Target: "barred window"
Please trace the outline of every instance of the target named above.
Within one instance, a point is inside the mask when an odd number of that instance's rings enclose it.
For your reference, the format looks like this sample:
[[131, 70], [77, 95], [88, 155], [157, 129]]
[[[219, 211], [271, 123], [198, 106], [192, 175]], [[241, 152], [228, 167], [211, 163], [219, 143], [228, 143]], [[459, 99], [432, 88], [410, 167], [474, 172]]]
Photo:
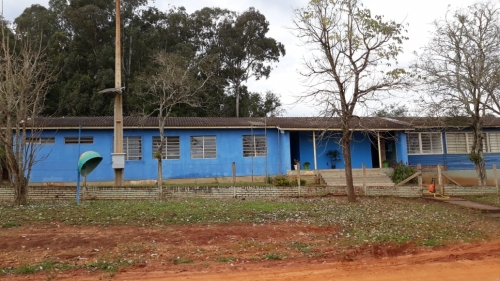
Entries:
[[424, 132], [422, 133], [409, 133], [407, 137], [407, 146], [408, 154], [418, 155], [419, 154], [443, 154], [443, 145], [441, 135], [441, 133], [436, 133]]
[[80, 142], [78, 142], [79, 138], [77, 137], [65, 137], [64, 139], [64, 143], [67, 144], [93, 144], [94, 142], [94, 137], [80, 137]]
[[[447, 153], [452, 154], [469, 154], [474, 141], [474, 137], [473, 133], [459, 132], [455, 132], [453, 133], [445, 133], [446, 137]], [[487, 144], [487, 139], [486, 134], [483, 134], [483, 152], [489, 152]]]
[[125, 154], [125, 160], [141, 160], [142, 158], [142, 141], [141, 137], [135, 136], [127, 136], [123, 137], [123, 150]]
[[264, 135], [244, 135], [243, 138], [243, 156], [246, 157], [267, 156], [267, 143], [266, 136]]
[[[165, 140], [165, 143], [162, 149], [162, 159], [180, 159], [180, 137], [178, 136], [166, 136], [164, 142]], [[157, 151], [160, 145], [160, 137], [153, 137], [153, 157], [154, 159], [154, 155]]]
[[191, 159], [197, 159], [216, 158], [217, 153], [216, 148], [216, 136], [190, 136], [190, 143]]
[[30, 138], [26, 138], [26, 142], [29, 144], [54, 144], [55, 142], [55, 138], [53, 137], [34, 137]]

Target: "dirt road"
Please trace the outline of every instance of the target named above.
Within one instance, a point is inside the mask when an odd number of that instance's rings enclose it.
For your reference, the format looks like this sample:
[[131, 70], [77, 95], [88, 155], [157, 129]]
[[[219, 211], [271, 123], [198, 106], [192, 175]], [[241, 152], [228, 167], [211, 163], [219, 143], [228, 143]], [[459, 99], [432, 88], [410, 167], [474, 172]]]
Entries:
[[[335, 228], [293, 223], [265, 224], [261, 225], [241, 224], [176, 226], [157, 228], [114, 226], [110, 227], [68, 226], [57, 222], [50, 225], [0, 229], [0, 268], [16, 268], [26, 265], [40, 264], [47, 260], [71, 265], [78, 269], [42, 271], [35, 274], [23, 275], [12, 274], [0, 276], [4, 280], [211, 280], [233, 280], [237, 281], [256, 280], [353, 280], [491, 280], [500, 281], [500, 240], [435, 248], [417, 247], [411, 244], [399, 245], [366, 245], [344, 248], [335, 243]], [[132, 266], [120, 266], [116, 272], [94, 267], [96, 263], [104, 261], [118, 262], [125, 261], [134, 261]]]

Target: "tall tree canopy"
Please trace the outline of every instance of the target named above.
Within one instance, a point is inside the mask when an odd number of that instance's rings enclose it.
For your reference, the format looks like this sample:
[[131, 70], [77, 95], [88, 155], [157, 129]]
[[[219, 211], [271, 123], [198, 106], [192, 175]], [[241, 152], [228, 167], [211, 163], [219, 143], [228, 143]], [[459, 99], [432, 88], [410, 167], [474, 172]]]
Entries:
[[[161, 11], [156, 8], [147, 6], [148, 0], [122, 1], [122, 80], [126, 88], [123, 107], [124, 114], [133, 114], [144, 109], [133, 92], [139, 89], [137, 78], [145, 73], [154, 63], [155, 55], [159, 52], [172, 53], [184, 57], [188, 60], [201, 60], [206, 57], [217, 57], [217, 70], [204, 89], [205, 98], [201, 107], [193, 108], [187, 105], [176, 106], [173, 110], [174, 115], [205, 116], [232, 116], [239, 115], [239, 103], [245, 83], [251, 76], [256, 79], [269, 77], [272, 67], [285, 52], [282, 44], [267, 36], [269, 25], [264, 15], [252, 8], [240, 13], [218, 8], [205, 8], [190, 14], [183, 8], [173, 7], [166, 11]], [[113, 111], [113, 102], [109, 96], [98, 94], [100, 90], [114, 87], [115, 4], [114, 0], [50, 0], [48, 9], [38, 4], [29, 7], [15, 20], [16, 32], [47, 47], [47, 57], [51, 66], [59, 70], [59, 76], [47, 96], [47, 101], [43, 114], [59, 116], [88, 116], [111, 115]]]
[[415, 66], [420, 72], [425, 102], [432, 107], [453, 116], [467, 116], [473, 136], [472, 146], [468, 147], [470, 160], [474, 162], [478, 177], [478, 184], [483, 186], [486, 182], [486, 171], [484, 157], [485, 136], [483, 132], [484, 117], [488, 114], [488, 110], [495, 109], [495, 101], [500, 89], [500, 11], [492, 2], [484, 2], [475, 4], [465, 9], [448, 12], [445, 19], [434, 22], [435, 31], [432, 38], [420, 55]]
[[403, 69], [390, 67], [402, 51], [401, 45], [406, 39], [404, 25], [393, 21], [384, 21], [382, 16], [372, 16], [370, 10], [366, 9], [356, 0], [311, 0], [306, 8], [296, 9], [294, 15], [294, 29], [298, 37], [313, 50], [312, 57], [304, 62], [306, 70], [302, 73], [310, 83], [310, 91], [304, 94], [303, 99], [311, 99], [321, 107], [321, 115], [328, 117], [339, 117], [341, 121], [341, 144], [345, 167], [348, 201], [355, 201], [352, 172], [350, 144], [356, 124], [355, 108], [364, 105], [368, 100], [377, 98], [376, 93], [406, 86], [407, 73]]

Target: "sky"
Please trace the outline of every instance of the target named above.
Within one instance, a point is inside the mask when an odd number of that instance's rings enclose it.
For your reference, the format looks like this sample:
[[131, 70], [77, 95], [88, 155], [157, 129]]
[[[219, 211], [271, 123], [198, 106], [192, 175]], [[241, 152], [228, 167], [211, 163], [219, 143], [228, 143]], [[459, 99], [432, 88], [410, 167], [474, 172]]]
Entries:
[[[247, 84], [250, 91], [263, 93], [271, 91], [279, 95], [286, 111], [283, 116], [317, 116], [320, 109], [303, 102], [297, 103], [297, 98], [307, 90], [307, 86], [303, 83], [304, 79], [299, 73], [303, 63], [303, 59], [310, 52], [308, 47], [303, 45], [294, 35], [290, 29], [293, 24], [293, 10], [307, 6], [308, 0], [193, 0], [189, 1], [175, 0], [158, 0], [150, 1], [149, 5], [154, 6], [163, 11], [168, 10], [169, 6], [184, 6], [189, 14], [204, 7], [219, 7], [238, 12], [242, 12], [253, 6], [262, 13], [270, 23], [270, 29], [268, 36], [273, 38], [285, 45], [286, 53], [274, 67], [269, 78], [265, 80], [251, 81]], [[420, 50], [429, 40], [429, 34], [433, 30], [432, 21], [444, 18], [448, 9], [454, 10], [458, 8], [464, 8], [477, 1], [470, 0], [361, 0], [365, 7], [371, 10], [372, 15], [383, 15], [385, 20], [391, 20], [408, 23], [407, 27], [409, 40], [404, 43], [403, 47], [404, 53], [398, 57], [399, 63], [404, 66], [414, 59], [414, 52]], [[38, 4], [48, 7], [48, 0], [3, 0], [3, 14], [7, 20], [12, 21], [21, 14], [24, 9], [34, 4]], [[412, 99], [407, 96], [399, 99], [401, 106]]]

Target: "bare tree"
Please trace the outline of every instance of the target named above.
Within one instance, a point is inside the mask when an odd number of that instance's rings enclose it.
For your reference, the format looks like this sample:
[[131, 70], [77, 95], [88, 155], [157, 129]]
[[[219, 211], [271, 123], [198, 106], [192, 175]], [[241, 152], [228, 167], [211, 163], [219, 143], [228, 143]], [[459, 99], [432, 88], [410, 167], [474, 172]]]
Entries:
[[138, 95], [143, 100], [145, 105], [152, 112], [148, 115], [157, 115], [159, 122], [160, 143], [156, 150], [154, 155], [158, 162], [158, 186], [161, 192], [162, 184], [162, 160], [164, 157], [165, 139], [164, 130], [166, 122], [175, 106], [186, 105], [193, 107], [201, 107], [200, 92], [211, 77], [213, 64], [212, 57], [207, 57], [199, 61], [194, 61], [173, 53], [160, 52], [156, 54], [154, 61], [156, 66], [151, 70], [147, 71], [138, 78], [143, 86], [143, 90]]
[[31, 44], [28, 37], [17, 36], [6, 26], [2, 25], [0, 49], [0, 143], [3, 147], [4, 153], [3, 157], [10, 177], [11, 184], [15, 190], [15, 204], [21, 205], [27, 203], [28, 190], [27, 186], [29, 181], [32, 166], [41, 159], [38, 155], [43, 140], [38, 136], [42, 129], [36, 127], [34, 121], [36, 116], [42, 111], [45, 98], [48, 91], [49, 82], [54, 78], [53, 72], [46, 62], [42, 47]]
[[310, 91], [303, 95], [300, 99], [310, 99], [323, 108], [319, 114], [325, 117], [339, 117], [341, 121], [341, 131], [342, 135], [340, 141], [344, 160], [348, 200], [355, 201], [352, 173], [350, 143], [358, 120], [355, 114], [355, 108], [363, 106], [371, 99], [377, 99], [377, 93], [406, 86], [407, 76], [405, 70], [398, 68], [391, 68], [391, 63], [396, 62], [397, 55], [402, 52], [401, 45], [407, 38], [402, 34], [406, 32], [402, 24], [392, 21], [384, 22], [381, 16], [372, 16], [370, 11], [362, 7], [357, 0], [311, 0], [306, 8], [294, 10], [294, 30], [299, 38], [313, 49], [311, 57], [304, 61], [306, 70], [301, 74], [306, 78]]
[[434, 21], [435, 30], [431, 40], [421, 53], [415, 66], [420, 72], [423, 88], [426, 92], [423, 99], [432, 107], [448, 113], [453, 116], [467, 116], [469, 120], [467, 124], [472, 129], [473, 137], [473, 143], [470, 149], [469, 158], [475, 164], [479, 186], [485, 186], [487, 177], [484, 157], [485, 141], [483, 131], [484, 118], [495, 103], [490, 102], [496, 98], [494, 94], [500, 89], [500, 21], [498, 8], [490, 2], [473, 4], [466, 9], [448, 12], [444, 20]]

